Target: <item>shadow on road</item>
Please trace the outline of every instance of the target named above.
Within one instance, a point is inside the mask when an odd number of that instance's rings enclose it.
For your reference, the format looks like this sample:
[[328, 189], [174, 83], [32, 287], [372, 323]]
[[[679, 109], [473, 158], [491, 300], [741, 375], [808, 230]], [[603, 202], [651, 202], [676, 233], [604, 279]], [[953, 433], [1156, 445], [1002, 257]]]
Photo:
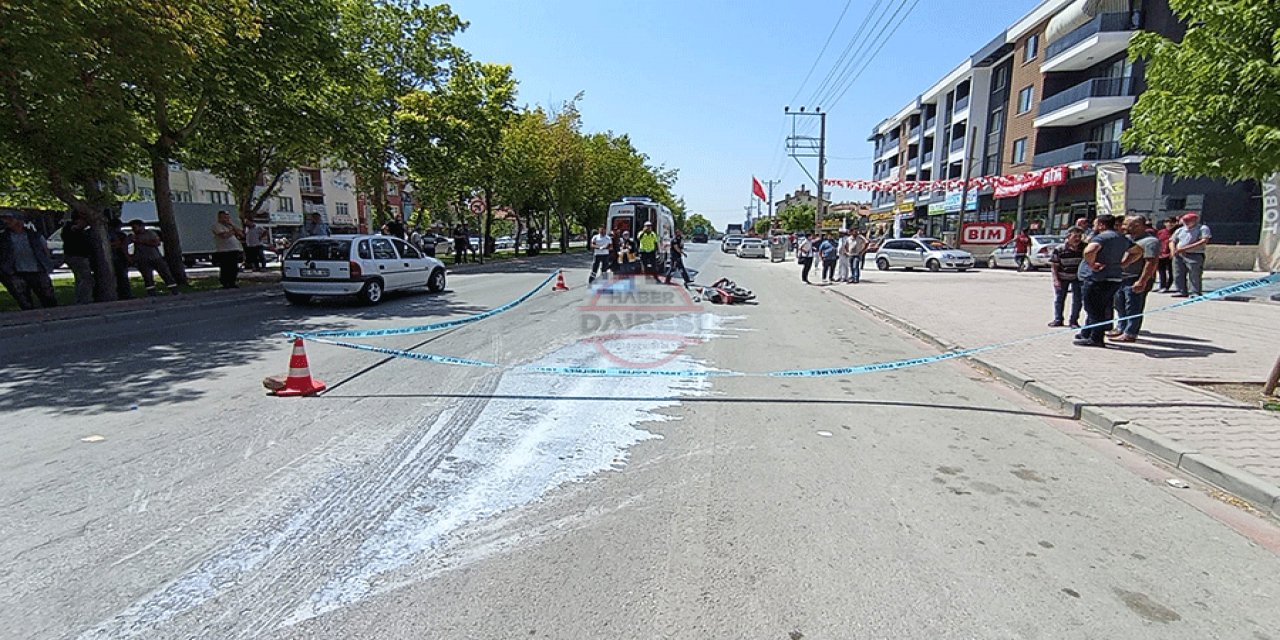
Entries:
[[261, 298], [218, 307], [197, 309], [74, 328], [61, 332], [4, 341], [0, 346], [0, 412], [37, 408], [61, 415], [91, 415], [104, 412], [126, 412], [134, 405], [151, 407], [182, 404], [202, 398], [210, 392], [202, 382], [228, 375], [223, 369], [243, 364], [282, 332], [351, 328], [359, 322], [404, 320], [403, 324], [418, 323], [426, 318], [473, 314], [486, 310], [456, 303], [447, 295], [411, 294], [388, 298], [380, 307], [362, 307], [353, 302], [329, 301], [302, 306], [286, 305], [279, 297]]

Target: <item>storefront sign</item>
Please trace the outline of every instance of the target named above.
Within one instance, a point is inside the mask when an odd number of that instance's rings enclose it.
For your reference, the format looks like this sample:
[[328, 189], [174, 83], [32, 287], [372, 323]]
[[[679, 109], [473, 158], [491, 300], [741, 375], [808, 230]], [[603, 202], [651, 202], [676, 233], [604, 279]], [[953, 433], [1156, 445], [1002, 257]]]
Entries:
[[270, 223], [274, 225], [291, 225], [295, 226], [303, 224], [303, 216], [301, 212], [294, 212], [274, 211], [269, 214]]
[[994, 194], [995, 199], [1014, 197], [1029, 191], [1064, 184], [1067, 180], [1068, 169], [1064, 165], [1010, 176], [1001, 176], [995, 177], [996, 184]]
[[[946, 194], [944, 206], [945, 213], [957, 213], [960, 211], [963, 194], [961, 191], [951, 191]], [[977, 211], [978, 206], [977, 199], [978, 201], [977, 193], [969, 192], [965, 207], [966, 212], [972, 212]]]
[[867, 217], [870, 222], [886, 222], [894, 220], [896, 214], [894, 210], [890, 209], [885, 211], [873, 212]]
[[1123, 164], [1115, 163], [1098, 164], [1096, 168], [1097, 210], [1098, 215], [1104, 215], [1123, 216], [1126, 212], [1126, 186], [1127, 170]]
[[905, 202], [901, 203], [898, 203], [895, 208], [896, 212], [900, 214], [914, 214], [915, 207], [914, 203]]
[[1012, 223], [987, 222], [985, 223], [968, 223], [962, 227], [960, 244], [973, 245], [999, 245], [1008, 242], [1013, 236]]
[[[946, 212], [946, 205], [942, 202], [936, 202], [928, 205], [928, 215], [931, 216], [944, 215]], [[959, 206], [957, 202], [957, 210]]]
[[1272, 175], [1269, 179], [1262, 182], [1262, 221], [1257, 264], [1258, 269], [1272, 273], [1280, 273], [1280, 173]]

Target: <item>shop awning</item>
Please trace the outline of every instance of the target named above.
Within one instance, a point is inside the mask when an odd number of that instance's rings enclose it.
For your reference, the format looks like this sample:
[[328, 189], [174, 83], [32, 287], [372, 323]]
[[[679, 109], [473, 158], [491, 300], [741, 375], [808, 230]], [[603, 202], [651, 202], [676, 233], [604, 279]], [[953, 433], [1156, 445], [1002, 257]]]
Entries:
[[1052, 43], [1087, 23], [1098, 15], [1109, 13], [1129, 12], [1130, 0], [1076, 0], [1052, 18], [1045, 29], [1045, 43]]

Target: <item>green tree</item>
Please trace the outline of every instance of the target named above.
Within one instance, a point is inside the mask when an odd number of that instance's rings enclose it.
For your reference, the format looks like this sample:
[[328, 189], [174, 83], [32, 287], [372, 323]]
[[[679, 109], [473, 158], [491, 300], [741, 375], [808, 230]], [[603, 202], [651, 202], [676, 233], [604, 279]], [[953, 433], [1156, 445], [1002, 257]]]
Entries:
[[347, 107], [335, 131], [335, 156], [355, 173], [358, 188], [366, 197], [374, 212], [374, 226], [389, 218], [385, 181], [391, 169], [406, 165], [410, 145], [401, 142], [401, 122], [408, 100], [419, 99], [430, 89], [434, 89], [463, 54], [453, 43], [453, 37], [467, 26], [447, 5], [421, 6], [410, 0], [347, 0], [343, 5], [341, 36], [345, 53], [358, 68], [358, 81], [335, 87], [334, 101]]
[[816, 206], [812, 204], [801, 204], [799, 205], [791, 205], [779, 212], [777, 216], [782, 228], [786, 231], [793, 232], [812, 230], [816, 212]]
[[434, 91], [416, 91], [403, 98], [403, 108], [397, 117], [397, 127], [404, 142], [403, 149], [405, 160], [412, 176], [424, 178], [420, 186], [435, 193], [429, 197], [436, 202], [445, 198], [438, 190], [447, 189], [455, 190], [458, 210], [465, 210], [465, 202], [473, 194], [481, 195], [485, 205], [483, 220], [485, 238], [489, 237], [494, 207], [498, 202], [502, 163], [501, 141], [508, 121], [513, 115], [516, 85], [509, 66], [476, 62], [463, 58], [456, 63], [441, 86]]
[[1280, 0], [1171, 0], [1170, 4], [1181, 20], [1191, 26], [1180, 43], [1151, 32], [1137, 34], [1130, 49], [1133, 58], [1146, 60], [1147, 87], [1132, 111], [1133, 126], [1121, 137], [1126, 146], [1145, 155], [1142, 168], [1149, 172], [1191, 177], [1216, 177], [1234, 180], [1261, 179], [1280, 170]]
[[230, 77], [224, 91], [210, 97], [202, 126], [183, 158], [210, 171], [228, 183], [241, 218], [254, 217], [275, 194], [285, 174], [296, 167], [316, 162], [322, 150], [337, 146], [332, 132], [340, 128], [345, 109], [336, 99], [336, 88], [357, 81], [356, 68], [344, 57], [337, 34], [342, 19], [338, 0], [264, 0], [257, 5], [262, 14], [261, 31], [257, 38], [233, 40], [225, 59], [238, 71]]
[[697, 232], [700, 228], [702, 232], [709, 234], [715, 233], [715, 228], [709, 219], [700, 214], [694, 213], [687, 217], [682, 228], [686, 234], [691, 234]]
[[68, 0], [35, 0], [0, 4], [0, 80], [0, 181], [15, 188], [7, 197], [23, 194], [47, 204], [50, 196], [90, 220], [94, 239], [95, 299], [113, 301], [116, 297], [104, 210], [114, 200], [106, 187], [118, 172], [136, 166], [136, 148], [131, 144], [142, 135], [142, 124], [128, 106], [128, 88], [112, 76], [121, 54], [102, 38], [99, 27], [121, 8], [112, 2], [85, 3]]
[[157, 213], [167, 262], [179, 283], [187, 282], [170, 187], [170, 167], [181, 149], [197, 131], [214, 96], [227, 89], [238, 71], [227, 58], [233, 41], [257, 39], [262, 18], [256, 2], [249, 0], [210, 0], [174, 3], [169, 0], [108, 0], [112, 8], [95, 26], [103, 42], [113, 51], [113, 65], [108, 66], [115, 80], [128, 87], [128, 105], [145, 126], [136, 142], [149, 158], [153, 179]]
[[760, 235], [766, 235], [769, 233], [771, 226], [771, 221], [767, 218], [761, 218], [754, 221], [753, 230]]
[[[504, 203], [513, 210], [526, 229], [531, 228], [535, 212], [547, 207], [551, 196], [556, 169], [554, 165], [550, 124], [546, 113], [541, 109], [526, 109], [510, 118], [502, 134], [498, 180]], [[520, 240], [517, 233], [517, 253]]]

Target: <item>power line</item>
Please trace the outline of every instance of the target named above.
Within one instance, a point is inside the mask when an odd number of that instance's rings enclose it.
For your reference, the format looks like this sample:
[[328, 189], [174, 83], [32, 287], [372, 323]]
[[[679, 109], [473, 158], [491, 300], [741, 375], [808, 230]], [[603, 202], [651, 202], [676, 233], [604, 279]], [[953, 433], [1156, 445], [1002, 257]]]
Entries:
[[832, 107], [840, 101], [848, 90], [855, 84], [857, 80], [880, 52], [898, 29], [909, 16], [919, 2], [919, 0], [914, 0], [908, 10], [880, 44], [853, 77], [848, 82], [843, 90], [834, 99], [828, 109]]
[[[850, 59], [837, 75], [838, 80], [829, 86], [827, 92], [820, 97], [818, 101], [829, 101], [835, 94], [843, 92], [841, 87], [847, 86], [850, 71], [856, 68], [865, 57], [868, 51], [878, 42], [885, 31], [893, 22], [906, 4], [908, 0], [901, 0], [892, 14], [888, 16], [888, 20], [878, 22], [879, 30], [872, 36], [864, 42], [857, 55]], [[888, 15], [887, 8], [885, 14], [881, 16]]]
[[857, 44], [870, 21], [884, 0], [876, 0], [864, 18], [840, 56], [833, 65], [817, 88], [811, 96], [809, 103], [815, 106], [821, 106], [816, 104], [815, 99], [823, 92], [825, 88], [833, 79], [837, 70], [845, 61], [849, 54]]
[[806, 75], [800, 84], [795, 93], [789, 102], [794, 103], [811, 77], [818, 64], [820, 62], [851, 4], [853, 0], [847, 0], [837, 20], [833, 26], [825, 42]]

